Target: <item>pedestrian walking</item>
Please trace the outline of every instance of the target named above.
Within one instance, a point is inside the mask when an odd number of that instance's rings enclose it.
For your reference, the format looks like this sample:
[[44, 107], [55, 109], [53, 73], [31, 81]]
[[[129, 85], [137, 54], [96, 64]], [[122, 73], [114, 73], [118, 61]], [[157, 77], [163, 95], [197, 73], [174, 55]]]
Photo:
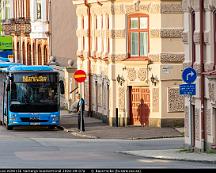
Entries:
[[77, 107], [78, 117], [78, 129], [81, 131], [85, 131], [84, 118], [85, 103], [84, 99], [82, 98], [81, 97], [79, 93], [78, 94], [77, 92], [76, 97], [78, 101]]

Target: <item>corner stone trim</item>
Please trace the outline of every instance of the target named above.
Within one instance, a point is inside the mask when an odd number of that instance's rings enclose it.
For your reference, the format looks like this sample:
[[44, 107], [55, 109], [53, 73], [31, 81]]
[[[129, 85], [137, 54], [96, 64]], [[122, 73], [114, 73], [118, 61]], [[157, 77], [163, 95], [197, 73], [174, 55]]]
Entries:
[[178, 29], [172, 28], [170, 29], [152, 29], [150, 32], [151, 39], [152, 38], [180, 38], [182, 37], [183, 29]]

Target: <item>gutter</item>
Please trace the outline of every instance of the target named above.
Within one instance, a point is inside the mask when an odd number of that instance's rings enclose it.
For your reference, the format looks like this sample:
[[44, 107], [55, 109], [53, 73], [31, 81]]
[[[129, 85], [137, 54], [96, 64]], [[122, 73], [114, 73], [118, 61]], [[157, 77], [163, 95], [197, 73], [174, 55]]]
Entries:
[[89, 85], [88, 83], [89, 87], [89, 108], [88, 113], [90, 117], [91, 115], [91, 96], [92, 98], [91, 93], [91, 59], [90, 61], [91, 53], [91, 14], [90, 3], [89, 5], [88, 0], [84, 0], [85, 5], [88, 9], [88, 64], [89, 80]]
[[200, 57], [201, 75], [200, 83], [201, 91], [201, 138], [202, 150], [205, 151], [206, 151], [206, 147], [205, 130], [205, 113], [204, 104], [205, 90], [205, 86], [204, 69], [204, 42], [203, 44], [204, 38], [204, 20], [204, 0], [200, 0]]

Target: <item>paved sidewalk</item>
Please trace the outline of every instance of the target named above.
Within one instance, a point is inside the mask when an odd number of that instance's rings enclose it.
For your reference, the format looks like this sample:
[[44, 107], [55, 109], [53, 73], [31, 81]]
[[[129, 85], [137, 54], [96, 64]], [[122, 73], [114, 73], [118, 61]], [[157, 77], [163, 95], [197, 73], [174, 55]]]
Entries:
[[[124, 127], [111, 127], [104, 123], [100, 120], [90, 117], [84, 117], [85, 123], [85, 132], [79, 132], [77, 128], [77, 115], [73, 113], [68, 113], [68, 111], [61, 111], [61, 125], [64, 130], [70, 133], [79, 138], [88, 139], [119, 139], [132, 140], [145, 139], [166, 138], [179, 137], [183, 137], [184, 129], [182, 128], [161, 128], [139, 127], [130, 126]], [[172, 160], [180, 160], [198, 162], [205, 162], [209, 163], [216, 164], [216, 154], [198, 153], [193, 153], [182, 151], [179, 149], [170, 149], [166, 150], [149, 150], [129, 151], [125, 151], [120, 153], [126, 154], [144, 157], [147, 158], [159, 159]]]
[[83, 138], [104, 139], [129, 139], [133, 140], [138, 139], [144, 139], [161, 138], [178, 137], [182, 137], [182, 133], [180, 131], [173, 128], [162, 128], [142, 127], [136, 127], [132, 126], [122, 127], [111, 127], [104, 123], [100, 120], [95, 118], [89, 117], [84, 117], [85, 123], [85, 132], [79, 132], [77, 128], [77, 114], [72, 113], [68, 113], [68, 111], [61, 111], [61, 125], [64, 130], [71, 133], [75, 136], [77, 136]]
[[132, 155], [139, 156], [147, 158], [159, 159], [172, 160], [190, 161], [195, 162], [204, 162], [209, 163], [216, 164], [216, 154], [214, 153], [209, 154], [205, 153], [194, 153], [190, 152], [182, 151], [179, 149], [170, 149], [166, 150], [148, 150], [130, 151], [125, 151], [120, 153], [122, 153]]

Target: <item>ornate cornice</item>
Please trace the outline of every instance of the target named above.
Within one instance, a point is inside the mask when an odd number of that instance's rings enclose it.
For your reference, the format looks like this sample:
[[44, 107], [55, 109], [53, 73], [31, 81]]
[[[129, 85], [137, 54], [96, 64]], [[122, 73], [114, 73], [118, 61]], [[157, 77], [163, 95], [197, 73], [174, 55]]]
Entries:
[[178, 29], [172, 28], [170, 29], [151, 29], [150, 32], [150, 36], [153, 38], [180, 38], [182, 37], [183, 29]]
[[[150, 13], [154, 14], [155, 13], [169, 14], [176, 13], [182, 13], [182, 7], [181, 3], [172, 3], [174, 2], [167, 3], [153, 2], [155, 3], [149, 2], [141, 2], [141, 3], [136, 5], [132, 4], [128, 4], [123, 2], [121, 3], [105, 4], [102, 6], [92, 4], [91, 11], [91, 13], [96, 15], [109, 14], [116, 15], [125, 14], [129, 14], [134, 13], [136, 12], [149, 14]], [[76, 12], [77, 16], [86, 16], [87, 14], [87, 8], [86, 8], [83, 3], [82, 5], [78, 5]]]
[[161, 63], [183, 63], [184, 61], [184, 54], [179, 53], [181, 54], [164, 53], [161, 53], [161, 55], [160, 59]]
[[161, 13], [164, 14], [168, 14], [172, 13], [170, 14], [177, 13], [181, 13], [179, 14], [183, 13], [182, 7], [181, 3], [176, 4], [174, 3], [165, 3], [167, 4], [163, 3], [161, 5]]
[[121, 61], [126, 59], [127, 57], [127, 55], [125, 54], [121, 54], [117, 55], [110, 55], [108, 56], [109, 60], [114, 61]]

